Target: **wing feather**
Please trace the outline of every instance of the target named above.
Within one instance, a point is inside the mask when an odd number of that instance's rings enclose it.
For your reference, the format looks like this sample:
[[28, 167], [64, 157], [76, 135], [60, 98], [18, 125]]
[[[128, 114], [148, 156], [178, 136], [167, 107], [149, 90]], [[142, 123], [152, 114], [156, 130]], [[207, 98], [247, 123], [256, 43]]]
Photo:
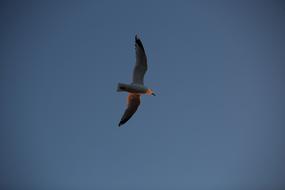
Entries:
[[135, 42], [136, 58], [136, 63], [133, 72], [133, 83], [138, 84], [144, 84], [144, 76], [147, 70], [147, 59], [143, 45], [141, 41], [136, 34], [135, 38]]
[[133, 115], [136, 111], [140, 104], [140, 95], [138, 94], [129, 93], [128, 98], [128, 105], [119, 123], [119, 127], [120, 126], [126, 123]]

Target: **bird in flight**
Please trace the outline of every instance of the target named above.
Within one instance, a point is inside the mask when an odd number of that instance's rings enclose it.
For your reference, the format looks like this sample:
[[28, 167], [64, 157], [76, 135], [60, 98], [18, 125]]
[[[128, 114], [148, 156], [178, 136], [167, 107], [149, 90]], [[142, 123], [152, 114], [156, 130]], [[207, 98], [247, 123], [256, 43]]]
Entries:
[[133, 79], [131, 84], [118, 83], [117, 90], [119, 92], [124, 91], [128, 92], [127, 103], [128, 101], [127, 107], [119, 123], [119, 127], [124, 124], [131, 118], [138, 108], [140, 104], [140, 96], [144, 94], [148, 95], [152, 95], [155, 96], [155, 94], [152, 89], [149, 88], [144, 85], [144, 76], [147, 70], [147, 59], [143, 45], [139, 37], [136, 34], [135, 39], [136, 63], [133, 72]]

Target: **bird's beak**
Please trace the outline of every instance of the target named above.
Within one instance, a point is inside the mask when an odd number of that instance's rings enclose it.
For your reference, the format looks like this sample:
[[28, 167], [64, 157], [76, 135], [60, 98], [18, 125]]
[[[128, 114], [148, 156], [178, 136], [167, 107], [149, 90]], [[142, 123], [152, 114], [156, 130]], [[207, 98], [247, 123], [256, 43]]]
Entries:
[[153, 93], [150, 95], [157, 96], [155, 95], [157, 94]]

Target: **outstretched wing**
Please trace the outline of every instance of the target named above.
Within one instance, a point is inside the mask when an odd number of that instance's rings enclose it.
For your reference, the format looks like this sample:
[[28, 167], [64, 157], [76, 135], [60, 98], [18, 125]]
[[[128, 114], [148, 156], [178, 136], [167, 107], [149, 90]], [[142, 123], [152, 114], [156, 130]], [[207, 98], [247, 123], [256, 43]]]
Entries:
[[133, 73], [133, 83], [138, 84], [144, 84], [144, 76], [147, 70], [147, 59], [143, 45], [141, 41], [137, 35], [135, 37], [135, 42], [136, 58], [136, 62], [135, 67]]
[[136, 111], [140, 104], [140, 96], [139, 94], [135, 94], [129, 93], [128, 98], [128, 104], [127, 108], [124, 113], [119, 123], [119, 127], [120, 126], [127, 122], [133, 115]]

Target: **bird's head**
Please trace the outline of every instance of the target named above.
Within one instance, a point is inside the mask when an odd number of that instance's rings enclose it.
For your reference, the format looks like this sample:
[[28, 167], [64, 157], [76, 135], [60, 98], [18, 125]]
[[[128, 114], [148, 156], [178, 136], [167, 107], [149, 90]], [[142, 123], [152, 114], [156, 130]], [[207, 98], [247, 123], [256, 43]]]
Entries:
[[146, 93], [147, 95], [151, 95], [156, 96], [156, 95], [152, 89], [147, 89]]

